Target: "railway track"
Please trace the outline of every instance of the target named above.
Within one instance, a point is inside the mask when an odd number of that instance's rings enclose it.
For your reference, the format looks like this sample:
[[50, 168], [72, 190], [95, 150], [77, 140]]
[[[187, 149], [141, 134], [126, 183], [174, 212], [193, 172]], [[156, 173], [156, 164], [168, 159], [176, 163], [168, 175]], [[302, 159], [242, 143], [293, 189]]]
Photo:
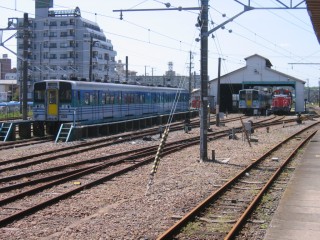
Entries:
[[[74, 155], [91, 151], [96, 149], [100, 149], [111, 145], [142, 138], [151, 134], [157, 134], [157, 129], [152, 129], [134, 135], [134, 137], [132, 133], [119, 136], [113, 137], [106, 139], [101, 139], [86, 143], [79, 144], [66, 147], [59, 149], [39, 153], [16, 158], [0, 162], [1, 170], [3, 176], [0, 182], [5, 180], [7, 175], [14, 175], [15, 180], [19, 177], [30, 177], [30, 175], [41, 174], [46, 172], [53, 171], [48, 166], [44, 166], [43, 170], [33, 171], [29, 173], [19, 174], [12, 174], [12, 171], [25, 168], [32, 167], [52, 161], [56, 159], [65, 158]], [[273, 121], [273, 123], [279, 123], [273, 119], [275, 118], [267, 118], [253, 124], [255, 125], [253, 126], [260, 127], [264, 126], [260, 124], [269, 124], [265, 122]], [[209, 140], [213, 140], [216, 134], [220, 134], [227, 135], [230, 131], [224, 130], [209, 134]], [[52, 168], [55, 170], [62, 169], [72, 167], [76, 165], [81, 165], [81, 163], [72, 163], [57, 167]], [[181, 126], [173, 126], [169, 131], [174, 131], [181, 130]], [[229, 119], [229, 121], [234, 121], [240, 118], [236, 118], [234, 119]], [[129, 154], [125, 152], [119, 153], [123, 155]], [[92, 162], [97, 162], [98, 160], [93, 159]], [[239, 126], [238, 131], [243, 128]], [[13, 176], [8, 178], [13, 179]]]
[[1, 142], [0, 145], [0, 150], [4, 150], [9, 149], [23, 147], [27, 146], [40, 144], [48, 142], [53, 141], [53, 137], [49, 136], [47, 137], [36, 138], [20, 140], [9, 142]]
[[[134, 140], [153, 135], [159, 134], [159, 128], [153, 128], [151, 129], [147, 129], [143, 131], [137, 132], [132, 132], [95, 140], [90, 142], [86, 142], [53, 150], [25, 156], [12, 159], [8, 160], [0, 161], [1, 171], [4, 172], [6, 171], [24, 168], [38, 164], [44, 163], [58, 158], [67, 157], [72, 155], [81, 153], [105, 147], [112, 145]], [[175, 131], [179, 131], [183, 129], [183, 123], [174, 123], [170, 128], [171, 132]], [[4, 149], [9, 148], [13, 148], [18, 145], [13, 142], [12, 143], [4, 144]], [[223, 121], [225, 123], [239, 120], [241, 118], [237, 117]], [[20, 147], [23, 146], [31, 145], [32, 143], [26, 140], [21, 143]], [[198, 121], [192, 121], [192, 127], [196, 127], [200, 125]], [[49, 140], [37, 141], [31, 141], [36, 144], [46, 142]], [[51, 158], [46, 156], [51, 155]], [[2, 149], [1, 146], [0, 144], [0, 149]]]
[[[6, 197], [0, 201], [1, 211], [6, 217], [0, 220], [0, 227], [25, 216], [81, 191], [125, 173], [150, 162], [153, 161], [157, 146], [153, 146], [146, 148], [124, 152], [110, 156], [97, 158], [93, 159], [91, 158], [78, 162], [52, 168], [44, 168], [41, 170], [29, 172], [21, 174], [14, 174], [1, 178], [0, 182], [8, 183], [0, 189], [0, 190]], [[164, 149], [163, 156], [198, 143], [200, 137], [195, 137], [171, 144]], [[209, 134], [212, 139], [225, 136], [229, 134], [229, 130], [226, 130]], [[26, 206], [25, 202], [33, 202], [33, 200], [26, 200], [26, 196], [30, 199], [37, 199], [38, 204], [34, 206]], [[16, 169], [16, 165], [2, 170], [3, 172]], [[50, 174], [50, 176], [42, 177], [43, 173]], [[70, 181], [72, 181], [76, 184], [70, 186]], [[53, 195], [56, 197], [46, 198]], [[77, 186], [79, 182], [82, 186]], [[16, 208], [18, 211], [11, 210]], [[67, 187], [69, 191], [65, 191]]]
[[[46, 137], [36, 138], [12, 141], [6, 142], [0, 142], [0, 150], [4, 150], [9, 149], [22, 147], [44, 143], [53, 141], [55, 137], [51, 136]], [[122, 141], [127, 141], [127, 139], [136, 139], [135, 136], [139, 138], [144, 135], [146, 136], [149, 135], [155, 135], [159, 133], [159, 127], [152, 127], [154, 128], [146, 129], [142, 130], [137, 133], [138, 132], [132, 132], [120, 134], [113, 136], [108, 137], [107, 141], [111, 141], [110, 142], [114, 141], [121, 142], [119, 138], [120, 137], [124, 140]], [[178, 122], [171, 124], [171, 131], [177, 131], [183, 129], [184, 125], [184, 123]], [[199, 127], [199, 120], [192, 120], [190, 124], [190, 126], [194, 128]], [[234, 118], [230, 118], [222, 121], [222, 123], [225, 123], [234, 121], [239, 120], [240, 117], [236, 117]], [[93, 144], [105, 141], [105, 139], [97, 139], [99, 140], [92, 141], [91, 145], [92, 144]], [[79, 144], [82, 145], [87, 145], [91, 143], [82, 143], [84, 144]], [[214, 120], [211, 124], [215, 124]]]
[[317, 122], [292, 135], [265, 153], [251, 164], [242, 170], [234, 177], [229, 180], [216, 190], [209, 196], [162, 234], [156, 239], [171, 239], [175, 238], [180, 239], [233, 239], [242, 227], [263, 196], [288, 163], [304, 145], [316, 132], [313, 128], [319, 123]]

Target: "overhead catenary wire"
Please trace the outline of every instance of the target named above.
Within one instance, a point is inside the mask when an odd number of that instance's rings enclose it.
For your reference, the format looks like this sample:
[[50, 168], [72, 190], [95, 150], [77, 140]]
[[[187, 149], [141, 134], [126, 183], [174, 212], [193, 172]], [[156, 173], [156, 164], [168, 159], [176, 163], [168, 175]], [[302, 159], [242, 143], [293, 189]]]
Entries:
[[[269, 43], [273, 46], [277, 46], [277, 49], [282, 51], [272, 51], [279, 53], [279, 56], [285, 57], [289, 59], [288, 62], [291, 61], [300, 61], [298, 56], [295, 56], [295, 54], [291, 52], [286, 53], [288, 54], [281, 52], [286, 50], [287, 49], [280, 46], [279, 46], [275, 43], [273, 41], [269, 41], [268, 45]], [[117, 18], [113, 16], [109, 16], [105, 14], [98, 13], [84, 10], [81, 11], [85, 13], [91, 14], [94, 16], [106, 17], [107, 18], [114, 19], [118, 19]], [[12, 11], [23, 12], [25, 12], [19, 9], [19, 6], [15, 6], [15, 8], [11, 8]], [[264, 38], [259, 35], [260, 34], [254, 33], [255, 36], [261, 39], [263, 39]], [[154, 28], [148, 28], [146, 29], [150, 29], [150, 33], [157, 32], [152, 29]], [[159, 45], [163, 45], [162, 43], [158, 42], [153, 42], [157, 48], [157, 44], [159, 43]], [[184, 46], [184, 42], [178, 39], [176, 39], [180, 45], [180, 41]], [[261, 41], [256, 41], [259, 43], [264, 46], [268, 46], [267, 45], [262, 43]], [[56, 5], [55, 3], [55, 7], [64, 7], [66, 6]], [[118, 34], [124, 37], [128, 37], [128, 40], [130, 36], [126, 36], [122, 34]], [[305, 72], [305, 74], [310, 76], [311, 78], [310, 72]], [[189, 49], [182, 48], [182, 50], [189, 51]], [[238, 21], [232, 21], [237, 24], [238, 24]], [[164, 2], [157, 1], [160, 2], [158, 3], [164, 4]], [[281, 17], [281, 15], [277, 14], [277, 17]], [[209, 8], [216, 10], [212, 7], [213, 5]], [[212, 59], [212, 56], [209, 56], [209, 59]], [[229, 62], [228, 61], [227, 59], [224, 63], [225, 63]], [[290, 21], [294, 26], [294, 22]], [[180, 48], [176, 47], [176, 49], [180, 50]], [[229, 58], [232, 54], [228, 54]], [[269, 51], [273, 50], [270, 47]], [[167, 45], [165, 46], [171, 46], [171, 44]], [[142, 4], [145, 1], [141, 1]], [[31, 12], [30, 15], [34, 15]], [[218, 53], [218, 56], [220, 56], [220, 53]], [[312, 35], [312, 30], [311, 32], [309, 31]], [[307, 57], [306, 55], [303, 59]], [[6, 8], [2, 6], [4, 9]], [[264, 39], [268, 41], [266, 38]], [[216, 60], [217, 56], [215, 56]], [[211, 54], [213, 53], [214, 55], [213, 51]], [[195, 13], [194, 11], [193, 14]], [[243, 27], [245, 26], [240, 26]]]

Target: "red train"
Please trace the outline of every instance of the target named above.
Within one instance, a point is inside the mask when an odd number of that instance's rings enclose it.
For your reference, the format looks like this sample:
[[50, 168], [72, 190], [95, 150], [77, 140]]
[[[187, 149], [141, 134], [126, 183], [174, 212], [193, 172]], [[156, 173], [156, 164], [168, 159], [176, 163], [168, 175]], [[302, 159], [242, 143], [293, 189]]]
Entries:
[[272, 102], [271, 109], [274, 114], [286, 114], [290, 112], [291, 111], [292, 103], [292, 94], [290, 90], [281, 88], [281, 89], [274, 90], [272, 94]]

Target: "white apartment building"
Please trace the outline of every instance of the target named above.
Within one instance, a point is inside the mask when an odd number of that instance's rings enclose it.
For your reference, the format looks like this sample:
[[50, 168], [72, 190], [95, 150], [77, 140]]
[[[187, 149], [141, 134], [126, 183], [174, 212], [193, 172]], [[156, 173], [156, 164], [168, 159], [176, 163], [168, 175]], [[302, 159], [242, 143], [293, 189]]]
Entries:
[[[30, 25], [29, 30], [28, 63], [28, 87], [31, 88], [34, 82], [46, 79], [67, 79], [91, 81], [113, 82], [117, 79], [115, 69], [116, 64], [115, 59], [116, 53], [111, 42], [105, 35], [97, 23], [88, 20], [81, 17], [81, 13], [78, 7], [72, 10], [58, 10], [53, 8], [53, 0], [35, 0], [35, 18], [29, 19]], [[18, 31], [17, 38], [17, 49], [18, 56], [17, 70], [18, 80], [22, 81], [22, 69], [23, 61], [21, 60], [23, 55], [23, 31]], [[18, 26], [23, 27], [23, 19], [19, 19]], [[32, 88], [28, 92], [28, 99], [32, 91]]]

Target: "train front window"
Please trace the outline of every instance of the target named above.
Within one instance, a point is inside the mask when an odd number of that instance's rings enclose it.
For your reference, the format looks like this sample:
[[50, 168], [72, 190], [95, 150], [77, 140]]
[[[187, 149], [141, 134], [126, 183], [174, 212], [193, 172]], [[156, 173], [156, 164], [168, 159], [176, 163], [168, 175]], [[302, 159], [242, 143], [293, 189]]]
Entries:
[[34, 93], [34, 102], [40, 103], [45, 101], [45, 91], [43, 90], [35, 90]]
[[60, 87], [59, 96], [60, 102], [69, 103], [71, 103], [72, 97], [71, 89], [71, 85], [70, 83], [66, 83], [62, 82], [60, 83]]
[[34, 102], [39, 103], [44, 103], [45, 99], [45, 95], [46, 83], [42, 82], [43, 83], [36, 83], [34, 86]]
[[245, 100], [246, 98], [246, 92], [244, 91], [240, 91], [239, 98], [241, 100]]
[[56, 92], [54, 91], [49, 91], [49, 104], [56, 104], [57, 103]]

